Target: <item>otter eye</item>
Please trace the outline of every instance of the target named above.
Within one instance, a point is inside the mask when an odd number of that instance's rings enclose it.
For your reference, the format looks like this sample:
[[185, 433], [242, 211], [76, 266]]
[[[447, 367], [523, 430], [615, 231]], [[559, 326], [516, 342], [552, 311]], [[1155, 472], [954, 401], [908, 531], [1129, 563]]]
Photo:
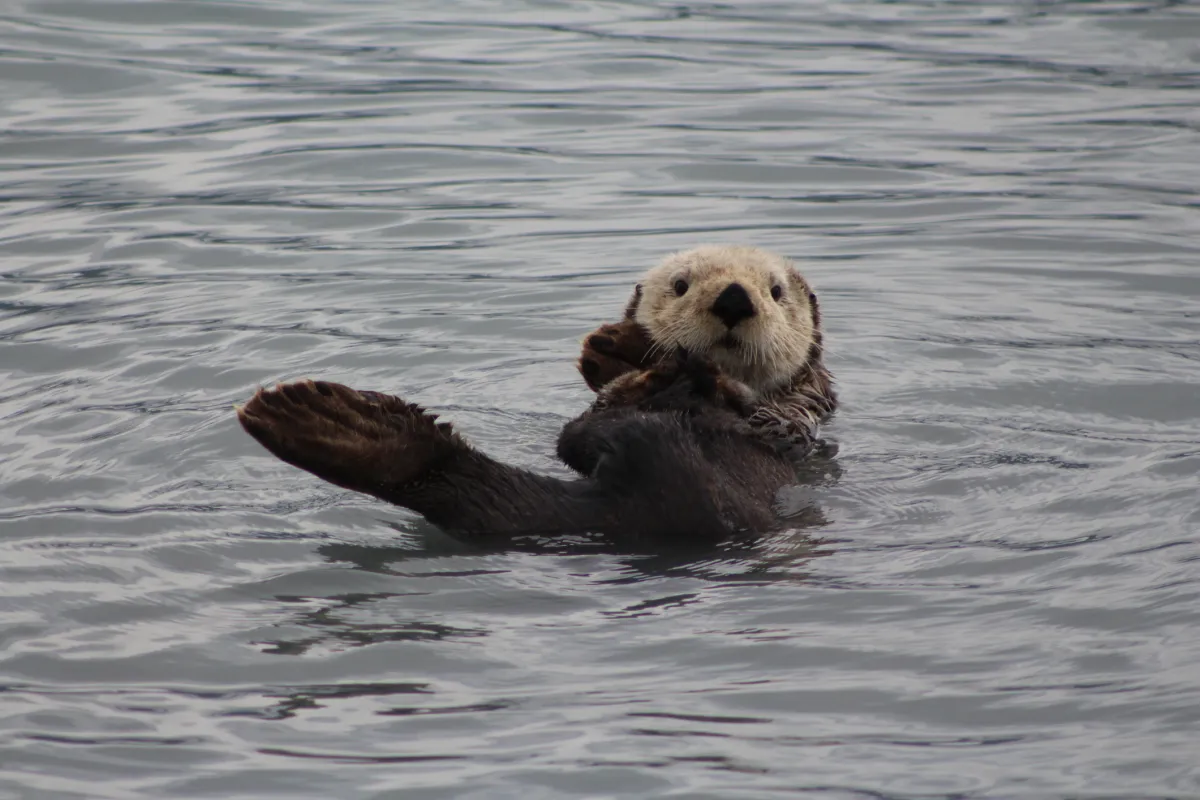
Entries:
[[687, 291], [689, 287], [688, 282], [682, 279], [679, 279], [674, 282], [673, 287], [674, 291], [677, 296], [683, 296]]
[[783, 292], [781, 285], [774, 285], [770, 291], [771, 296], [773, 300], [778, 301], [781, 299]]

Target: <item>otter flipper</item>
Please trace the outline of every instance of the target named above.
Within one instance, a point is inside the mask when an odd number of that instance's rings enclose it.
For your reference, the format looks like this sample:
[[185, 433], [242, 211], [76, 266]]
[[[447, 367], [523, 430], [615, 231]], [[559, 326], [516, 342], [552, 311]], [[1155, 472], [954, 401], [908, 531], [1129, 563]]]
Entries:
[[467, 447], [446, 423], [439, 424], [436, 417], [396, 397], [377, 393], [361, 393], [342, 385], [324, 382], [303, 381], [278, 386], [273, 390], [260, 389], [246, 405], [238, 409], [238, 418], [245, 430], [278, 458], [344, 488], [379, 496], [414, 480], [424, 471]]
[[415, 510], [440, 527], [470, 533], [548, 533], [564, 526], [582, 528], [601, 525], [573, 484], [498, 463], [469, 445], [446, 423], [414, 404], [384, 393], [359, 391], [329, 382], [302, 381], [259, 390], [237, 413], [242, 427], [272, 454], [331, 483]]

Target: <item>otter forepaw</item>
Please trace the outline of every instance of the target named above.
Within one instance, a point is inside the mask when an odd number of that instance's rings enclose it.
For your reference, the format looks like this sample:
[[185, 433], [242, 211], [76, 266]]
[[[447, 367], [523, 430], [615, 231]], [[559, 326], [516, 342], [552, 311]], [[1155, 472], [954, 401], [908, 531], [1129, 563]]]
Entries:
[[397, 397], [374, 392], [360, 392], [339, 384], [306, 380], [260, 390], [236, 413], [243, 428], [267, 449], [282, 460], [345, 488], [385, 497], [390, 489], [419, 480], [431, 467], [467, 447], [447, 423], [439, 423], [436, 416]]
[[577, 367], [590, 388], [596, 392], [620, 376], [642, 368], [647, 360], [651, 344], [643, 329], [633, 319], [626, 319], [619, 323], [603, 325], [585, 338]]
[[606, 389], [602, 396], [614, 395], [624, 402], [609, 405], [634, 405], [646, 411], [680, 411], [695, 413], [708, 409], [729, 410], [740, 416], [748, 416], [753, 399], [753, 391], [740, 382], [723, 374], [714, 362], [707, 357], [681, 351], [675, 357], [655, 367], [622, 378]]
[[691, 411], [721, 405], [717, 390], [719, 374], [709, 360], [684, 354], [667, 360], [651, 369], [631, 371], [614, 379], [600, 390], [595, 408], [633, 407], [646, 411]]

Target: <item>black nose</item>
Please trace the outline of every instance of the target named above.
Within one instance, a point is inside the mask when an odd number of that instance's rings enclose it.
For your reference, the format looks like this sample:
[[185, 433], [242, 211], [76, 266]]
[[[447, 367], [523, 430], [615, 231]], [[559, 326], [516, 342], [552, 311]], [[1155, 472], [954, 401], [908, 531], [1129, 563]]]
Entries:
[[754, 304], [744, 288], [740, 284], [735, 282], [726, 287], [714, 302], [710, 309], [712, 313], [722, 320], [728, 328], [732, 328], [739, 322], [756, 314]]

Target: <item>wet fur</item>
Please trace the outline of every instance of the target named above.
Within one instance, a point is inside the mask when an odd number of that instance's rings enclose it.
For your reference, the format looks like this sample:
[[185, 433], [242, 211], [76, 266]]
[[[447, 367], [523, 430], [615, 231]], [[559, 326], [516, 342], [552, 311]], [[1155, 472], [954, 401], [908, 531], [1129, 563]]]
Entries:
[[591, 409], [563, 427], [556, 451], [581, 477], [567, 481], [501, 463], [470, 445], [447, 424], [420, 407], [393, 396], [325, 382], [303, 381], [260, 390], [236, 413], [243, 428], [275, 456], [336, 485], [409, 508], [445, 530], [472, 535], [554, 534], [599, 532], [621, 539], [715, 541], [741, 531], [764, 531], [778, 524], [773, 501], [778, 490], [796, 478], [790, 462], [777, 450], [747, 435], [745, 420], [715, 397], [714, 367], [702, 359], [681, 359], [661, 367], [637, 405], [611, 409]]

